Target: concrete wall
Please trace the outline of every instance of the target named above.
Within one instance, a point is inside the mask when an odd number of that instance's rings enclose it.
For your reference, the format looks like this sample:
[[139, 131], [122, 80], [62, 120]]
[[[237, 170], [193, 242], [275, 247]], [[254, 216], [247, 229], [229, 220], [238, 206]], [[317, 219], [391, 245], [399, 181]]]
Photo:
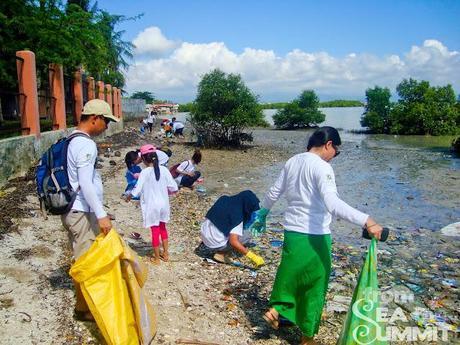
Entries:
[[123, 112], [123, 118], [126, 120], [131, 120], [137, 118], [141, 118], [146, 117], [147, 113], [145, 109], [146, 105], [146, 104], [145, 100], [141, 99], [122, 98]]
[[[23, 176], [31, 167], [36, 165], [42, 154], [55, 142], [60, 138], [66, 136], [74, 130], [74, 127], [66, 130], [59, 130], [42, 132], [39, 138], [34, 135], [21, 136], [0, 140], [0, 187], [6, 184], [9, 179]], [[94, 139], [101, 142], [107, 136], [114, 134], [123, 130], [124, 125], [123, 120], [118, 123], [111, 123], [106, 132]]]

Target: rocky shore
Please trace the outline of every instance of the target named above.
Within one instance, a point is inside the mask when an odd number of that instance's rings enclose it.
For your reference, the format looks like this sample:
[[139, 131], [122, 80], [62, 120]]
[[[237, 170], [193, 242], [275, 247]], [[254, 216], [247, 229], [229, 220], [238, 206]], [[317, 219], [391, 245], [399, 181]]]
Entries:
[[[171, 200], [172, 220], [168, 225], [171, 247], [170, 262], [150, 267], [149, 279], [145, 289], [157, 313], [158, 325], [156, 344], [297, 344], [301, 334], [295, 327], [272, 331], [261, 318], [267, 305], [281, 252], [282, 231], [277, 216], [270, 219], [267, 234], [253, 241], [253, 249], [264, 257], [268, 265], [254, 271], [244, 259], [235, 257], [240, 267], [218, 264], [208, 259], [200, 247], [199, 228], [205, 213], [215, 200], [224, 193], [231, 194], [244, 189], [264, 190], [268, 186], [257, 176], [265, 176], [268, 166], [281, 165], [291, 155], [283, 147], [256, 143], [243, 150], [204, 150], [201, 168], [207, 193], [183, 189]], [[78, 322], [73, 319], [73, 291], [69, 276], [70, 260], [66, 234], [58, 217], [51, 216], [44, 220], [39, 210], [32, 173], [8, 184], [0, 193], [0, 325], [0, 344], [99, 344], [101, 339], [95, 324]], [[420, 331], [433, 324], [448, 329], [450, 344], [459, 342], [460, 308], [459, 274], [460, 250], [458, 239], [450, 238], [426, 229], [400, 229], [394, 227], [388, 243], [379, 245], [379, 283], [386, 296], [409, 296], [410, 300], [403, 302], [394, 298], [387, 299], [389, 315], [399, 308], [407, 319], [389, 322], [400, 327], [420, 327]], [[193, 144], [177, 139], [165, 143], [157, 134], [141, 136], [136, 129], [127, 126], [125, 130], [98, 143], [101, 161], [99, 167], [104, 181], [105, 205], [108, 211], [115, 216], [114, 227], [145, 261], [151, 253], [149, 230], [143, 229], [140, 209], [135, 202], [126, 203], [120, 196], [125, 187], [123, 158], [126, 152], [148, 142], [158, 145], [169, 145], [173, 153], [170, 165], [190, 157], [194, 149]], [[326, 306], [318, 339], [323, 344], [336, 344], [368, 243], [364, 240], [348, 241], [359, 230], [337, 220], [338, 233], [334, 235], [333, 270]], [[128, 235], [134, 231], [141, 234], [141, 239], [134, 240]]]

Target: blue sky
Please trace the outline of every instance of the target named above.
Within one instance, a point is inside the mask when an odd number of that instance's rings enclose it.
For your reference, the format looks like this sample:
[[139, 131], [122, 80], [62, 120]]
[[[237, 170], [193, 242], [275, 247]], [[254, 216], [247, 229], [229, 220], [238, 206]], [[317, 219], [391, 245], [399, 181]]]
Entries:
[[341, 98], [363, 98], [365, 89], [374, 85], [387, 86], [393, 89], [402, 78], [411, 77], [428, 80], [436, 85], [450, 83], [460, 93], [460, 6], [460, 1], [448, 0], [420, 1], [258, 1], [251, 0], [213, 1], [206, 0], [184, 1], [104, 1], [98, 1], [98, 7], [111, 13], [133, 16], [144, 12], [144, 17], [120, 26], [126, 32], [124, 38], [133, 41], [138, 47], [133, 65], [127, 72], [127, 91], [149, 90], [159, 97], [171, 99], [181, 102], [193, 100], [196, 94], [196, 86], [203, 74], [217, 67], [227, 72], [240, 73], [247, 84], [264, 101], [282, 101], [292, 99], [304, 88], [314, 89], [322, 99]]

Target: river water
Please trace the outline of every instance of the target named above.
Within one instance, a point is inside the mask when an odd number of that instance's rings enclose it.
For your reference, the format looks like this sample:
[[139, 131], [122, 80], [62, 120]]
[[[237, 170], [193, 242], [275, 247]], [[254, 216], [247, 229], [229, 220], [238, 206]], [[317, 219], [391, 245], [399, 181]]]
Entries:
[[[340, 155], [332, 161], [339, 192], [342, 198], [351, 205], [370, 214], [383, 224], [397, 229], [408, 230], [423, 228], [435, 231], [451, 223], [460, 221], [460, 159], [450, 153], [449, 148], [453, 137], [406, 136], [357, 134], [349, 131], [362, 129], [359, 121], [364, 108], [323, 108], [327, 120], [320, 125], [329, 125], [338, 128], [343, 142]], [[253, 129], [254, 145], [272, 146], [283, 151], [282, 157], [275, 161], [252, 167], [253, 174], [259, 178], [251, 178], [251, 187], [260, 197], [274, 181], [288, 157], [305, 150], [307, 140], [311, 130], [284, 131], [272, 129]], [[222, 176], [223, 180], [231, 182], [231, 191], [247, 188], [247, 176]], [[206, 183], [207, 190], [225, 193], [229, 188], [208, 179]], [[277, 220], [281, 220], [283, 205], [281, 201], [273, 210], [272, 215]], [[269, 123], [273, 123], [271, 117], [277, 110], [265, 110], [264, 114]], [[177, 119], [185, 120], [187, 113], [179, 113]], [[335, 225], [340, 228], [348, 226], [339, 222]]]

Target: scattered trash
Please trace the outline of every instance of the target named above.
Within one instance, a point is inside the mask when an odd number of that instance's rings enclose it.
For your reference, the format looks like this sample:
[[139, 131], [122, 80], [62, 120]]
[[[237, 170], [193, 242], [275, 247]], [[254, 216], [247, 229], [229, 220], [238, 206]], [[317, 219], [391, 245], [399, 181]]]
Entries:
[[449, 287], [457, 288], [458, 286], [458, 282], [454, 279], [444, 279], [441, 281], [442, 285]]
[[209, 258], [204, 258], [203, 261], [210, 264], [215, 264], [213, 265], [217, 264], [217, 262]]
[[231, 326], [235, 327], [239, 325], [239, 321], [237, 319], [233, 319], [229, 321], [228, 324], [230, 326]]
[[282, 240], [278, 240], [274, 239], [275, 240], [270, 240], [270, 245], [274, 248], [281, 248], [283, 246], [283, 242]]
[[141, 237], [141, 235], [140, 234], [136, 232], [132, 232], [130, 235], [130, 237], [136, 240], [140, 239]]
[[221, 344], [209, 342], [197, 340], [195, 339], [190, 339], [180, 338], [175, 341], [176, 344], [182, 344], [201, 345], [219, 345]]
[[413, 292], [417, 294], [418, 294], [424, 291], [424, 288], [416, 284], [410, 283], [402, 283], [406, 286]]
[[446, 226], [440, 230], [443, 235], [448, 236], [456, 236], [460, 237], [460, 222], [455, 222], [457, 223], [453, 223]]
[[351, 303], [351, 296], [337, 295], [333, 295], [335, 296], [331, 299], [333, 300], [328, 301], [326, 306], [326, 310], [328, 313], [335, 312], [341, 314], [345, 313], [348, 311], [350, 303]]
[[197, 193], [201, 196], [205, 196], [207, 192], [206, 188], [202, 185], [197, 185], [195, 189]]

